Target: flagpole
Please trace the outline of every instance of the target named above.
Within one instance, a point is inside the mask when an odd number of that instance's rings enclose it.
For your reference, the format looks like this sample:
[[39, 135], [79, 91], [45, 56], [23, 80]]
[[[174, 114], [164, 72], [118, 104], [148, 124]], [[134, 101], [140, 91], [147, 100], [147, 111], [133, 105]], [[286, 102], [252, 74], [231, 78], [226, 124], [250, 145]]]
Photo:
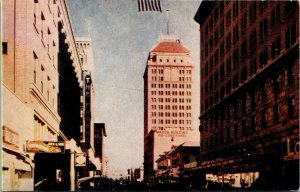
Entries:
[[166, 12], [167, 16], [167, 35], [169, 35], [169, 13], [168, 15], [169, 11], [168, 9], [166, 10], [167, 14]]

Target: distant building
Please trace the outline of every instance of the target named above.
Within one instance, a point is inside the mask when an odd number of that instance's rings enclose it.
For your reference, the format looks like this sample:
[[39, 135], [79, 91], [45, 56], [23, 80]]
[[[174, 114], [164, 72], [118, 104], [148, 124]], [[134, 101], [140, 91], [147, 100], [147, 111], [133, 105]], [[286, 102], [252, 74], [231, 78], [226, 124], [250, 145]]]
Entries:
[[[156, 161], [157, 164], [156, 177], [159, 181], [159, 183], [163, 183], [180, 182], [180, 179], [183, 178], [184, 172], [185, 174], [185, 169], [188, 169], [193, 168], [197, 166], [197, 159], [199, 155], [199, 151], [200, 143], [196, 142], [185, 142], [177, 146], [173, 146], [171, 150], [166, 152], [165, 153], [160, 155], [160, 156]], [[186, 180], [190, 179], [190, 174], [185, 176]]]
[[107, 137], [105, 128], [105, 124], [103, 123], [94, 123], [94, 138], [95, 136], [94, 142], [95, 156], [98, 158], [100, 158], [101, 166], [101, 170], [96, 174], [103, 175], [107, 175], [107, 166], [108, 160], [109, 159], [105, 158], [104, 147], [104, 137]]
[[157, 167], [155, 161], [164, 151], [168, 151], [172, 145], [178, 145], [189, 140], [194, 141], [199, 140], [198, 131], [193, 124], [194, 96], [194, 67], [191, 62], [190, 53], [181, 43], [179, 39], [175, 36], [167, 35], [162, 35], [159, 41], [150, 52], [149, 55], [144, 75], [144, 170], [145, 178], [149, 178], [154, 176], [154, 171]]
[[87, 163], [87, 167], [82, 167], [82, 170], [78, 169], [79, 173], [79, 177], [92, 176], [94, 175], [98, 167], [100, 170], [100, 163], [95, 159], [94, 136], [94, 110], [93, 110], [95, 94], [94, 86], [95, 76], [95, 68], [93, 59], [92, 42], [89, 37], [76, 37], [75, 40], [81, 66], [82, 66], [82, 78], [83, 78], [81, 86], [81, 95], [80, 99], [81, 103], [80, 116], [81, 116], [80, 133], [80, 142], [84, 151], [87, 155], [88, 162]]
[[200, 24], [200, 32], [201, 42], [200, 46], [201, 54], [200, 68], [201, 72], [201, 114], [200, 118], [201, 146], [199, 171], [205, 173], [245, 173], [255, 171], [259, 171], [259, 178], [253, 183], [253, 187], [270, 190], [277, 189], [299, 189], [299, 183], [299, 39], [299, 5], [297, 1], [202, 1], [200, 6], [195, 16], [195, 20]]

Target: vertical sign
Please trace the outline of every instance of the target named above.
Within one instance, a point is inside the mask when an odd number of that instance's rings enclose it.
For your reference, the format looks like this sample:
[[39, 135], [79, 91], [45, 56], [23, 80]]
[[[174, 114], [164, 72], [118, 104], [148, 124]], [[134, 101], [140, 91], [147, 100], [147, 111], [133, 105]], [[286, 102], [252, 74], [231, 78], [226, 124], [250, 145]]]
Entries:
[[90, 98], [91, 92], [91, 79], [90, 75], [86, 75], [85, 78], [85, 111], [84, 115], [85, 123], [85, 142], [86, 144], [90, 144], [90, 132], [91, 114], [91, 105], [90, 107], [91, 101], [91, 96]]

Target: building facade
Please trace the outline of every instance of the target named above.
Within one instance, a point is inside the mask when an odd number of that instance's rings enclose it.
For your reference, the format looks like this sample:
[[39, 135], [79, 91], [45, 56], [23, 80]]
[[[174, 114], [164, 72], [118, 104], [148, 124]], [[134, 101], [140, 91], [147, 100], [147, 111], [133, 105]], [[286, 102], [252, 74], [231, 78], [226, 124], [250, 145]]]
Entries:
[[95, 141], [94, 139], [95, 145], [94, 143], [95, 152], [95, 156], [100, 159], [101, 164], [101, 168], [99, 173], [97, 174], [100, 175], [107, 175], [107, 167], [108, 159], [106, 158], [105, 157], [104, 147], [105, 143], [105, 138], [103, 137], [107, 137], [106, 133], [105, 124], [103, 123], [94, 123]]
[[92, 44], [91, 38], [87, 37], [76, 37], [75, 39], [78, 53], [80, 61], [82, 68], [82, 74], [81, 95], [80, 99], [81, 105], [80, 114], [81, 118], [80, 123], [81, 121], [80, 128], [80, 141], [82, 150], [87, 154], [87, 166], [78, 168], [78, 177], [82, 177], [91, 176], [95, 175], [97, 170], [100, 170], [101, 165], [100, 164], [100, 159], [96, 159], [96, 150], [94, 144], [95, 140], [94, 127], [94, 109], [93, 109], [95, 97], [94, 83], [95, 81], [95, 68], [93, 59]]
[[197, 166], [197, 159], [199, 155], [199, 151], [200, 143], [198, 142], [185, 142], [177, 146], [173, 146], [172, 149], [165, 153], [160, 155], [159, 159], [156, 160], [157, 166], [158, 168], [156, 172], [156, 176], [157, 182], [162, 184], [181, 183], [185, 182], [187, 188], [190, 184], [192, 179], [190, 174], [185, 174], [185, 169], [189, 169]]
[[264, 189], [299, 189], [299, 183], [299, 5], [297, 1], [202, 1], [194, 19], [200, 24], [200, 35], [201, 39], [200, 46], [201, 57], [200, 65], [201, 75], [200, 79], [201, 91], [201, 114], [200, 118], [201, 146], [199, 170], [208, 173], [216, 173], [221, 172], [234, 173], [259, 171], [259, 176], [253, 187]]
[[80, 127], [80, 87], [82, 76], [82, 70], [76, 47], [67, 7], [64, 0], [43, 1], [37, 0], [28, 1], [18, 0], [13, 1], [5, 0], [2, 2], [3, 18], [2, 43], [3, 79], [1, 85], [3, 89], [3, 119], [2, 123], [3, 143], [2, 152], [3, 158], [2, 171], [2, 190], [14, 191], [21, 190], [51, 189], [58, 190], [74, 190], [75, 182], [72, 161], [74, 153], [82, 152], [77, 145], [80, 140], [78, 139]]
[[193, 86], [194, 76], [193, 77], [194, 68], [191, 62], [189, 51], [181, 44], [179, 39], [171, 35], [162, 35], [159, 41], [150, 52], [149, 55], [144, 75], [144, 170], [145, 178], [152, 177], [154, 176], [154, 171], [157, 167], [155, 161], [164, 151], [168, 151], [172, 145], [178, 145], [189, 140], [197, 140], [198, 134], [192, 123], [192, 120], [194, 116], [193, 112], [194, 95]]

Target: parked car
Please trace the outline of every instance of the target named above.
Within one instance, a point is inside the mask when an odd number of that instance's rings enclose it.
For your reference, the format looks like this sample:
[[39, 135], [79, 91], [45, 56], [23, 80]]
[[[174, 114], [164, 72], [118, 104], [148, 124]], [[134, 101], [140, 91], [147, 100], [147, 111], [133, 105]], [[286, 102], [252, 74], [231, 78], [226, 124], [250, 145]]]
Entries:
[[77, 183], [77, 190], [94, 190], [98, 191], [105, 190], [109, 190], [109, 191], [113, 190], [113, 183], [109, 178], [100, 176], [96, 176], [92, 177], [87, 177], [79, 179]]

